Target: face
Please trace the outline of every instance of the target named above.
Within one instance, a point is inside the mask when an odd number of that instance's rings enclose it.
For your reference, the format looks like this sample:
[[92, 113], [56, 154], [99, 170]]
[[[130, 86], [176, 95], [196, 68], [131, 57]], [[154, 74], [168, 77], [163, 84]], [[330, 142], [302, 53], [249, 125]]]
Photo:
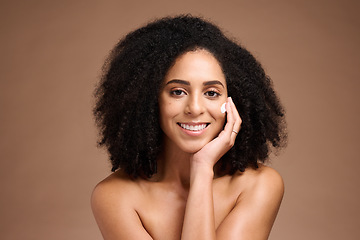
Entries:
[[199, 151], [202, 147], [216, 137], [223, 128], [225, 120], [225, 114], [221, 112], [221, 105], [226, 102], [227, 96], [227, 89], [225, 77], [218, 62], [212, 54], [205, 50], [197, 50], [185, 53], [176, 59], [175, 63], [169, 70], [164, 80], [162, 89], [159, 96], [160, 120], [160, 124], [165, 136], [166, 146], [172, 145], [185, 152], [192, 153]]

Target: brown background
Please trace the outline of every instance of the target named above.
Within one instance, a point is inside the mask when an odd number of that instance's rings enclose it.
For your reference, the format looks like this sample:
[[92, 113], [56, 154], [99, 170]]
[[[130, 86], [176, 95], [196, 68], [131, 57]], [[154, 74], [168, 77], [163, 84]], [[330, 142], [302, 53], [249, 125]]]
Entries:
[[90, 210], [89, 199], [93, 186], [110, 172], [105, 151], [96, 148], [96, 132], [91, 113], [93, 103], [92, 94], [102, 64], [108, 52], [122, 35], [154, 18], [179, 13], [192, 13], [210, 18], [243, 43], [260, 60], [271, 77], [288, 113], [288, 125], [290, 132], [289, 146], [280, 156], [272, 161], [274, 166], [284, 177], [286, 184], [286, 194], [270, 239], [274, 240], [335, 239], [360, 239], [360, 198], [359, 179], [360, 161], [359, 157], [360, 89], [360, 32], [359, 1], [339, 0], [290, 1], [286, 0], [260, 1], [148, 1], [144, 0], [108, 1], [0, 1], [1, 42], [0, 47], [0, 160], [0, 239], [15, 240], [102, 239]]

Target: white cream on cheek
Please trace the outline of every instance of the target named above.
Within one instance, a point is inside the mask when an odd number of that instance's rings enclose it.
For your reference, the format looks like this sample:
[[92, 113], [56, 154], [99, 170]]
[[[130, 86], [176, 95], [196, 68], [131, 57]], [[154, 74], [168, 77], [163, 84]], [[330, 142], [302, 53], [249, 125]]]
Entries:
[[226, 111], [226, 103], [223, 103], [221, 107], [221, 113], [225, 113]]

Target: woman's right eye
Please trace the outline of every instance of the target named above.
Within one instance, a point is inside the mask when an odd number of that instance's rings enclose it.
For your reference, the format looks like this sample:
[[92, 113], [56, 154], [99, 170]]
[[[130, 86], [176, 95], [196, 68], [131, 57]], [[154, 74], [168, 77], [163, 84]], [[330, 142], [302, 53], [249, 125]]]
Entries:
[[186, 93], [182, 90], [177, 90], [179, 89], [175, 90], [172, 90], [171, 93], [170, 91], [171, 95], [178, 96], [184, 95]]

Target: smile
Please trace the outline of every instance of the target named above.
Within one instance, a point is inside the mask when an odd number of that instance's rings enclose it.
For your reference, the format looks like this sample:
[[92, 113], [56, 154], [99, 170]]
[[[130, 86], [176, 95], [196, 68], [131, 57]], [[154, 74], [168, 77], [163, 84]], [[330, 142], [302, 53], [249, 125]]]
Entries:
[[206, 128], [209, 124], [210, 123], [194, 124], [189, 124], [181, 123], [177, 123], [180, 127], [186, 130], [193, 131], [200, 131]]

